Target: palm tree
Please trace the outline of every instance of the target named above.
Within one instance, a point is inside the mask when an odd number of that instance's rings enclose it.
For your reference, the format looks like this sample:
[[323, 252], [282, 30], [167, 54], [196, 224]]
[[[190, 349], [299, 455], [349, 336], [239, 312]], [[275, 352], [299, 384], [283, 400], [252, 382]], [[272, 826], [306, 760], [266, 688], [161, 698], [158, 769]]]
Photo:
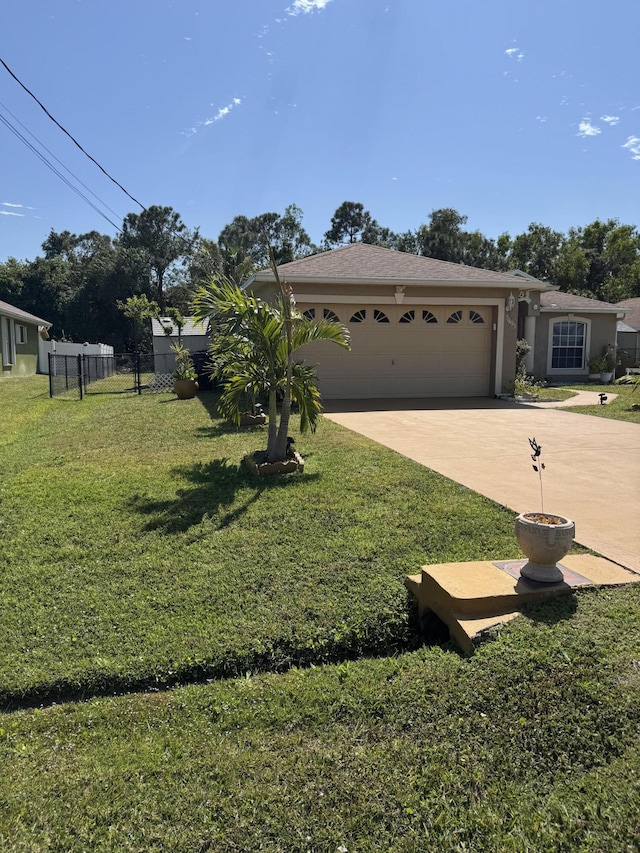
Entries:
[[[194, 316], [199, 322], [209, 317], [213, 331], [210, 353], [214, 372], [222, 378], [224, 388], [219, 404], [220, 413], [234, 422], [240, 423], [241, 404], [246, 395], [265, 395], [268, 399], [268, 433], [267, 458], [268, 462], [285, 461], [291, 401], [297, 405], [301, 416], [300, 431], [314, 430], [322, 407], [316, 369], [295, 358], [294, 354], [309, 342], [327, 340], [349, 349], [348, 330], [340, 324], [329, 320], [311, 321], [296, 310], [292, 292], [281, 283], [275, 267], [276, 279], [280, 285], [280, 295], [270, 304], [250, 294], [225, 277], [214, 278], [198, 289], [193, 304]], [[282, 399], [279, 425], [278, 420], [277, 397], [280, 392]]]

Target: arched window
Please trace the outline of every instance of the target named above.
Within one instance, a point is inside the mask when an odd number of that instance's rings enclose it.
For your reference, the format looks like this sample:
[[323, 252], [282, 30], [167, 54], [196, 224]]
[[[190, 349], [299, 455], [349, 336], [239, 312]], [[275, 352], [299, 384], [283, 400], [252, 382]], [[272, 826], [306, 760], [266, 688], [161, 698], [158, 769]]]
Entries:
[[335, 322], [340, 322], [339, 318], [336, 313], [332, 310], [324, 307], [323, 314], [324, 319], [329, 320]]
[[403, 314], [400, 318], [399, 323], [410, 323], [414, 321], [415, 317], [415, 310], [409, 310]]
[[469, 311], [469, 318], [472, 323], [477, 324], [484, 324], [484, 319], [481, 314], [474, 310]]
[[350, 323], [358, 323], [366, 321], [366, 309], [360, 309], [356, 311], [350, 319]]
[[432, 324], [433, 323], [437, 323], [438, 321], [434, 314], [428, 310], [423, 310], [422, 314], [423, 320], [426, 323]]
[[310, 320], [314, 320], [315, 318], [315, 308], [308, 308], [310, 309], [306, 309], [303, 313], [303, 316]]
[[462, 321], [462, 310], [457, 310], [450, 315], [447, 320], [447, 324], [456, 324]]
[[374, 309], [374, 321], [380, 323], [389, 323], [390, 321], [387, 315], [383, 312], [378, 309]]

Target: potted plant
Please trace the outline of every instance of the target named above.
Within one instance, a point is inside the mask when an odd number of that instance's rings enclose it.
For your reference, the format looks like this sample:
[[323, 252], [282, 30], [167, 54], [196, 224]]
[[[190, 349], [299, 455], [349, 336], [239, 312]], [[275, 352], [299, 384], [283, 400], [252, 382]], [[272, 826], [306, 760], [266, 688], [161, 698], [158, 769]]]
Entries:
[[602, 357], [594, 357], [588, 360], [588, 379], [592, 381], [599, 381], [604, 366], [604, 362]]
[[171, 349], [175, 357], [175, 365], [172, 377], [174, 381], [173, 390], [179, 399], [189, 399], [194, 398], [198, 389], [197, 374], [194, 367], [194, 363], [188, 350], [179, 344], [172, 344]]
[[600, 379], [603, 384], [608, 384], [612, 381], [615, 369], [615, 360], [613, 352], [609, 351], [602, 356]]
[[545, 466], [540, 459], [542, 448], [533, 437], [529, 442], [532, 452], [533, 469], [539, 476], [541, 500], [541, 512], [522, 513], [516, 518], [515, 531], [518, 544], [529, 561], [521, 569], [521, 576], [534, 581], [546, 583], [555, 583], [563, 580], [563, 573], [557, 564], [571, 548], [575, 534], [575, 523], [566, 517], [544, 511], [542, 475]]

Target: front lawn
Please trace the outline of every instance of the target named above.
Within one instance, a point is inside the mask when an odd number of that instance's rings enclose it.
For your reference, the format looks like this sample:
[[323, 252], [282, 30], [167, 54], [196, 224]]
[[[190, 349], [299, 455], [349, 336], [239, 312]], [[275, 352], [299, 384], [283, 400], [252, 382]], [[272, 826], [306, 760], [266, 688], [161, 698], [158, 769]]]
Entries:
[[272, 851], [276, 853], [448, 853], [470, 851], [631, 853], [640, 849], [640, 663], [640, 589], [589, 591], [538, 608], [509, 626], [468, 660], [448, 649], [423, 649], [400, 656], [241, 678], [162, 692], [103, 699], [5, 715], [0, 734], [0, 848], [8, 853], [51, 851], [168, 851]]
[[[588, 385], [571, 385], [577, 390], [592, 391], [598, 393], [605, 393], [609, 397], [617, 395], [615, 400], [609, 399], [605, 405], [581, 406], [570, 407], [572, 412], [614, 419], [640, 424], [640, 390], [636, 389], [634, 394], [634, 386], [620, 384], [598, 385]], [[638, 407], [633, 409], [634, 405]]]
[[0, 383], [0, 526], [3, 546], [0, 579], [0, 683], [5, 710], [0, 719], [0, 849], [9, 853], [269, 851], [273, 853], [467, 853], [471, 851], [628, 852], [640, 848], [640, 588], [585, 590], [527, 611], [466, 659], [451, 646], [420, 648], [402, 578], [425, 562], [517, 557], [512, 513], [389, 451], [323, 420], [317, 435], [298, 440], [307, 471], [288, 480], [256, 481], [237, 470], [240, 455], [264, 445], [263, 433], [229, 430], [212, 415], [212, 396], [177, 403], [172, 396], [93, 396], [81, 402], [49, 401], [42, 377]]
[[0, 578], [0, 702], [10, 705], [195, 680], [401, 650], [418, 643], [403, 579], [427, 562], [518, 557], [512, 513], [396, 454], [324, 420], [316, 435], [298, 439], [297, 446], [307, 460], [305, 473], [288, 479], [252, 479], [237, 467], [243, 454], [264, 446], [265, 433], [229, 429], [213, 415], [213, 394], [179, 402], [171, 395], [90, 395], [83, 401], [48, 400], [44, 378], [2, 382], [0, 519], [5, 567]]

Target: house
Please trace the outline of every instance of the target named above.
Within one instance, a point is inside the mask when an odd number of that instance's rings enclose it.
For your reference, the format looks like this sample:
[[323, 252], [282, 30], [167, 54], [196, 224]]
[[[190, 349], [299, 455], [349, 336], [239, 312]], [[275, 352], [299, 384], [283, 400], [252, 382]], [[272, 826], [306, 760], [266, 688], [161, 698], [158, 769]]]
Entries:
[[[624, 318], [624, 309], [610, 303], [562, 292], [550, 286], [543, 290], [533, 288], [529, 279], [529, 288], [519, 294], [518, 337], [527, 339], [532, 348], [525, 362], [527, 372], [548, 382], [586, 382], [589, 372], [589, 361], [608, 352], [615, 353], [616, 348], [617, 322]], [[530, 278], [521, 273], [516, 273], [526, 279]]]
[[47, 331], [53, 324], [0, 300], [0, 378], [31, 375], [38, 372], [38, 342], [41, 336], [48, 337]]
[[618, 353], [623, 367], [640, 367], [640, 297], [620, 301], [615, 307], [625, 311], [624, 320], [618, 320]]
[[[351, 334], [350, 352], [324, 341], [308, 345], [303, 352], [305, 361], [317, 363], [321, 391], [324, 399], [494, 396], [513, 390], [519, 295], [545, 288], [541, 282], [511, 273], [494, 272], [360, 243], [356, 243], [279, 266], [279, 275], [292, 288], [298, 309], [311, 319], [328, 318], [342, 322]], [[268, 301], [276, 289], [274, 274], [267, 269], [252, 276], [244, 286]]]

